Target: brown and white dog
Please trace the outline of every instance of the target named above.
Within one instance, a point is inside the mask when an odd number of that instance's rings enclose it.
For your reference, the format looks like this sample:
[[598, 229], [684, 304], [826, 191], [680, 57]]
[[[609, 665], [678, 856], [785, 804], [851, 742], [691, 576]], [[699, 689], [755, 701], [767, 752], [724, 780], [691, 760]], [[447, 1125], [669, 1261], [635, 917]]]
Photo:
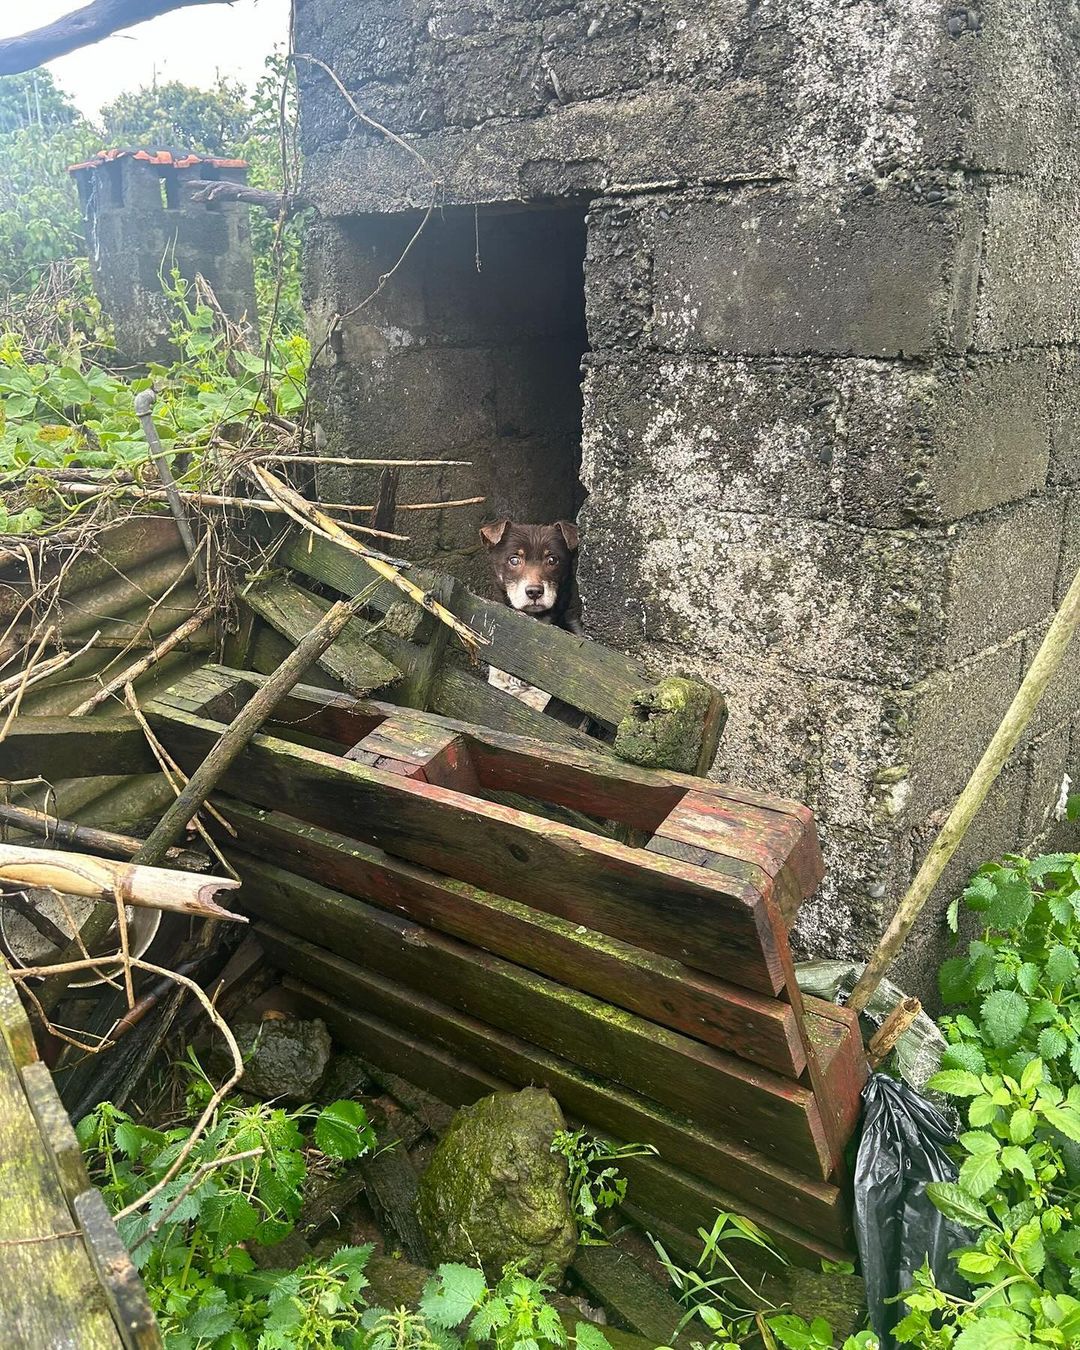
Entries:
[[[571, 522], [559, 521], [549, 524], [523, 524], [503, 518], [481, 526], [480, 535], [487, 550], [501, 601], [514, 610], [578, 635], [583, 635], [576, 578], [576, 566], [579, 543], [579, 528]], [[541, 710], [547, 705], [550, 696], [493, 667], [489, 673], [489, 682]]]

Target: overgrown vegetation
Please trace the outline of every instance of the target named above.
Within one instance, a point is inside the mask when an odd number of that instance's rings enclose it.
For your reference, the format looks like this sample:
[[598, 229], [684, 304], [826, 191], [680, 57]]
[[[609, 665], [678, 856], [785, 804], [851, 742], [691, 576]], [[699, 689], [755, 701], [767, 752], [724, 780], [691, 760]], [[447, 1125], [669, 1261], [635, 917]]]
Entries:
[[[296, 1346], [327, 1347], [350, 1344], [343, 1336], [357, 1329], [363, 1309], [364, 1267], [371, 1249], [345, 1248], [327, 1262], [311, 1262], [297, 1270], [269, 1275], [258, 1270], [245, 1245], [271, 1246], [292, 1231], [301, 1209], [301, 1189], [313, 1154], [339, 1161], [355, 1159], [375, 1146], [374, 1135], [360, 1104], [342, 1099], [318, 1113], [229, 1100], [219, 1107], [207, 1131], [197, 1138], [181, 1170], [140, 1210], [119, 1218], [118, 1228], [140, 1271], [169, 1349], [276, 1350]], [[189, 1120], [164, 1130], [151, 1128], [105, 1102], [78, 1124], [77, 1135], [111, 1211], [120, 1212], [149, 1193], [162, 1179], [190, 1141]], [[194, 1118], [210, 1100], [213, 1088], [193, 1056], [188, 1063], [188, 1116]]]
[[[286, 82], [286, 59], [277, 53], [268, 59], [265, 73], [250, 93], [226, 79], [207, 91], [170, 81], [125, 93], [102, 109], [98, 126], [85, 119], [44, 69], [0, 79], [0, 309], [18, 308], [14, 301], [39, 286], [54, 263], [86, 258], [82, 214], [68, 168], [106, 146], [175, 148], [248, 160], [251, 186], [280, 191], [283, 177], [281, 146], [282, 90]], [[265, 329], [273, 311], [277, 333], [286, 337], [303, 332], [299, 268], [302, 221], [292, 221], [278, 240], [278, 223], [261, 210], [252, 210], [251, 217], [259, 316]], [[288, 81], [284, 101], [286, 143], [293, 158], [291, 131], [296, 116], [294, 83]], [[78, 274], [83, 299], [90, 295], [87, 271]]]
[[[926, 1268], [904, 1299], [908, 1311], [897, 1329], [898, 1340], [932, 1350], [1017, 1350], [1037, 1346], [1071, 1346], [1080, 1340], [1080, 1061], [1080, 854], [1056, 854], [1029, 860], [1015, 857], [981, 868], [960, 900], [985, 925], [963, 956], [946, 963], [941, 972], [942, 997], [958, 1008], [942, 1024], [950, 1042], [945, 1066], [929, 1086], [955, 1099], [970, 1127], [960, 1135], [959, 1182], [932, 1184], [928, 1190], [941, 1211], [971, 1229], [974, 1242], [955, 1256], [957, 1268], [973, 1288], [967, 1300], [944, 1293]], [[959, 907], [949, 915], [955, 931]]]
[[602, 1212], [611, 1212], [625, 1197], [628, 1183], [615, 1165], [620, 1159], [657, 1153], [653, 1146], [634, 1143], [626, 1145], [610, 1145], [583, 1130], [571, 1132], [560, 1130], [555, 1133], [551, 1150], [567, 1159], [569, 1173], [570, 1200], [578, 1230], [578, 1241], [584, 1245], [603, 1245], [607, 1240], [600, 1219]]

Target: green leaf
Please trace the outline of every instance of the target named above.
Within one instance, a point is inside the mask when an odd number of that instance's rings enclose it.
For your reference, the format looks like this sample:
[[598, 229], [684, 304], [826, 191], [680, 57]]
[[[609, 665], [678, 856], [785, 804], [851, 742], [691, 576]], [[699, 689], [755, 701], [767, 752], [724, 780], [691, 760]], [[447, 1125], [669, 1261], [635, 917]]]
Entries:
[[966, 1327], [958, 1336], [954, 1344], [954, 1350], [1022, 1350], [1031, 1343], [999, 1318], [984, 1315]]
[[1000, 1155], [1000, 1161], [1006, 1170], [1019, 1173], [1030, 1181], [1035, 1181], [1035, 1173], [1034, 1168], [1026, 1150], [1016, 1145], [1009, 1145], [1002, 1149]]
[[611, 1344], [600, 1329], [594, 1324], [587, 1322], [577, 1322], [575, 1326], [574, 1339], [577, 1350], [612, 1350]]
[[1040, 967], [1032, 962], [1023, 962], [1017, 975], [1017, 983], [1021, 990], [1030, 997], [1035, 994], [1040, 978]]
[[1080, 959], [1076, 952], [1058, 942], [1051, 948], [1048, 954], [1045, 966], [1046, 979], [1051, 986], [1066, 985], [1071, 983], [1080, 969]]
[[1040, 1102], [1038, 1109], [1046, 1121], [1072, 1141], [1080, 1144], [1080, 1113], [1074, 1109]]
[[1033, 1137], [1037, 1120], [1035, 1113], [1026, 1107], [1016, 1110], [1012, 1115], [1009, 1122], [1009, 1137], [1014, 1144], [1023, 1144]]
[[425, 1290], [420, 1303], [420, 1312], [436, 1325], [449, 1330], [464, 1321], [487, 1291], [486, 1280], [482, 1271], [458, 1263], [448, 1263], [440, 1266]]
[[1021, 927], [1031, 910], [1033, 901], [1031, 887], [1026, 877], [1011, 869], [1002, 869], [995, 878], [994, 893], [986, 912], [987, 923], [992, 928], [1006, 930]]
[[959, 1142], [969, 1154], [974, 1155], [997, 1153], [1000, 1147], [997, 1140], [991, 1134], [984, 1130], [972, 1130], [960, 1136]]
[[972, 1097], [982, 1093], [983, 1087], [981, 1080], [973, 1073], [960, 1070], [943, 1070], [932, 1076], [926, 1086], [931, 1090], [958, 1097]]
[[932, 1182], [927, 1185], [926, 1192], [936, 1207], [948, 1218], [968, 1227], [986, 1228], [994, 1226], [989, 1211], [960, 1185], [954, 1182]]
[[1050, 1060], [1058, 1059], [1068, 1048], [1068, 1039], [1060, 1029], [1054, 1026], [1047, 1026], [1042, 1029], [1038, 1038], [1037, 1045], [1039, 1054], [1045, 1059]]
[[1021, 1091], [1026, 1094], [1036, 1089], [1043, 1080], [1044, 1076], [1044, 1066], [1039, 1058], [1033, 1057], [1025, 1063], [1021, 1072], [1020, 1081]]
[[327, 1156], [348, 1160], [357, 1158], [369, 1149], [373, 1137], [364, 1108], [357, 1102], [349, 1100], [338, 1100], [325, 1107], [317, 1118], [314, 1134], [316, 1146]]
[[945, 961], [941, 966], [938, 973], [938, 982], [943, 1001], [948, 1004], [969, 1002], [974, 992], [974, 980], [970, 963], [966, 958], [956, 957]]
[[1020, 994], [1012, 990], [998, 989], [991, 993], [984, 999], [981, 1012], [982, 1028], [986, 1040], [995, 1047], [1007, 1047], [1017, 1040], [1027, 1021], [1028, 1013], [1028, 1003]]
[[980, 1076], [986, 1069], [986, 1061], [983, 1052], [977, 1045], [970, 1042], [960, 1042], [949, 1046], [944, 1052], [941, 1061], [943, 1069], [960, 1069]]
[[981, 1197], [994, 1188], [1002, 1173], [1002, 1167], [996, 1154], [971, 1155], [962, 1165], [959, 1174], [960, 1185], [976, 1197]]
[[969, 1122], [973, 1127], [982, 1128], [987, 1126], [994, 1122], [1000, 1109], [993, 1096], [989, 1095], [981, 1095], [973, 1100], [969, 1109]]
[[998, 1257], [982, 1251], [976, 1250], [963, 1253], [958, 1257], [957, 1266], [963, 1274], [984, 1275], [992, 1273], [997, 1267], [999, 1263]]
[[1037, 882], [1052, 874], [1067, 873], [1076, 859], [1076, 854], [1052, 854], [1039, 856], [1031, 861], [1027, 870], [1030, 879]]

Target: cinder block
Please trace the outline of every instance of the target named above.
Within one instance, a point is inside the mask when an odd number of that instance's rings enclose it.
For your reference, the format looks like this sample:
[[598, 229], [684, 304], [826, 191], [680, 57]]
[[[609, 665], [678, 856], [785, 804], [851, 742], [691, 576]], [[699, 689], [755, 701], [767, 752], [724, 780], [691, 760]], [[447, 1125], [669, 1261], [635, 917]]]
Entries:
[[987, 191], [987, 217], [980, 274], [978, 311], [973, 338], [977, 350], [992, 351], [1013, 347], [1074, 342], [1080, 337], [1080, 257], [1074, 245], [1080, 225], [1080, 191], [1070, 182], [1042, 179], [1033, 181], [1026, 179], [993, 182]]
[[[926, 355], [968, 348], [973, 323], [982, 202], [961, 184], [949, 182], [932, 202], [892, 185], [870, 195], [801, 192], [788, 186], [641, 200], [635, 204], [642, 249], [651, 264], [651, 309], [643, 337], [645, 345], [673, 351], [848, 354], [869, 356]], [[632, 250], [603, 260], [589, 252], [592, 266], [611, 268], [610, 286], [632, 278], [641, 267]]]
[[1051, 612], [1058, 569], [1064, 502], [1048, 495], [1001, 508], [958, 525], [950, 543], [949, 582], [945, 621], [945, 641], [940, 660], [948, 665], [1045, 620]]
[[947, 559], [945, 541], [936, 535], [899, 531], [870, 531], [839, 524], [717, 511], [705, 483], [689, 480], [659, 489], [651, 474], [608, 473], [600, 479], [586, 460], [582, 479], [589, 494], [583, 517], [590, 545], [582, 555], [581, 578], [590, 618], [600, 638], [633, 647], [644, 637], [683, 650], [698, 650], [722, 657], [761, 658], [812, 674], [892, 685], [912, 684], [936, 664]]
[[1072, 492], [1067, 497], [1062, 527], [1061, 550], [1055, 593], [1055, 606], [1059, 606], [1063, 601], [1068, 590], [1080, 569], [1080, 492]]
[[1051, 455], [1048, 481], [1054, 486], [1067, 487], [1080, 485], [1080, 353], [1071, 348], [1057, 348], [1050, 353], [1048, 404]]

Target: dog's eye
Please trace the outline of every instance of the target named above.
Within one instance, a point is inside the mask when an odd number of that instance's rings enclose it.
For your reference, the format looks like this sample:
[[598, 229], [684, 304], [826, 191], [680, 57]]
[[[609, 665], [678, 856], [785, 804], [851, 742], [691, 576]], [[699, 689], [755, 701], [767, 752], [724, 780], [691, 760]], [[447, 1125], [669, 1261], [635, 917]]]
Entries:
[[508, 564], [515, 567], [520, 565], [521, 559], [517, 554], [509, 556]]
[[547, 564], [550, 566], [558, 566], [559, 559], [554, 555], [549, 555], [546, 560]]

